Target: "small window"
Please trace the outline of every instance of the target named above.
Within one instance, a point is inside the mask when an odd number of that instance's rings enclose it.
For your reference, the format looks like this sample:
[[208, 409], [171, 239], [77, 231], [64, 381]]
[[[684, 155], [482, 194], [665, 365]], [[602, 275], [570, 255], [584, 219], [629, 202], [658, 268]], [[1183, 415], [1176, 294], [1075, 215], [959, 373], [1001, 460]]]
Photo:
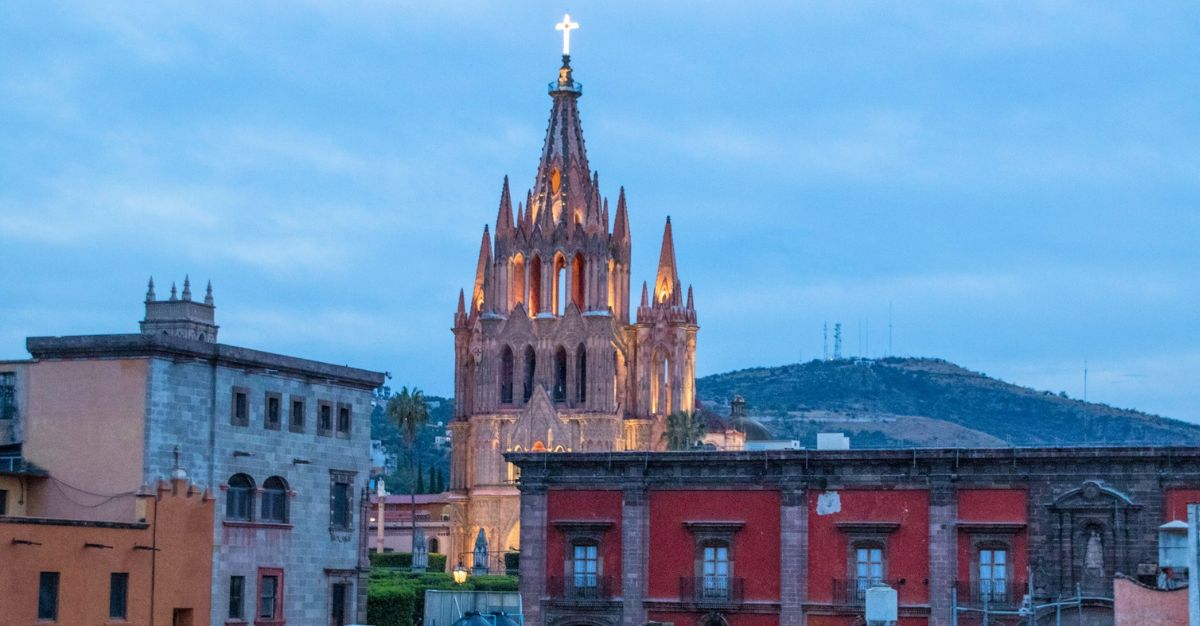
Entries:
[[350, 405], [344, 404], [339, 404], [337, 418], [337, 435], [349, 438], [351, 429], [351, 409]]
[[265, 522], [280, 523], [287, 523], [288, 519], [287, 500], [288, 487], [284, 479], [273, 475], [264, 482], [261, 500], [260, 520]]
[[291, 401], [290, 422], [289, 427], [291, 432], [304, 432], [305, 426], [305, 401], [301, 398], [293, 397]]
[[126, 619], [127, 613], [128, 573], [111, 573], [110, 578], [109, 619]]
[[333, 427], [332, 414], [332, 406], [329, 402], [321, 401], [319, 404], [318, 429], [318, 434], [324, 436], [331, 436]]
[[979, 587], [981, 598], [990, 602], [1002, 602], [1007, 600], [1007, 585], [1008, 561], [1007, 550], [1000, 548], [985, 548], [979, 550]]
[[281, 398], [278, 393], [268, 392], [266, 398], [264, 428], [272, 430], [279, 430], [281, 427]]
[[0, 420], [6, 420], [15, 418], [16, 414], [15, 372], [0, 372]]
[[228, 618], [232, 620], [240, 620], [244, 619], [245, 576], [230, 576]]
[[572, 573], [573, 579], [573, 585], [575, 589], [588, 590], [595, 589], [598, 584], [599, 562], [597, 545], [593, 543], [573, 545]]
[[351, 486], [349, 482], [336, 478], [331, 485], [331, 528], [338, 530], [349, 530], [351, 526]]
[[8, 491], [6, 490], [0, 489], [0, 516], [4, 516], [8, 514], [7, 511]]
[[855, 547], [855, 591], [857, 599], [865, 599], [866, 590], [883, 582], [884, 575], [883, 550], [881, 546], [873, 544], [865, 544]]
[[267, 570], [260, 573], [258, 584], [259, 598], [257, 615], [259, 619], [271, 621], [282, 621], [283, 616], [282, 605], [282, 572], [278, 570]]
[[58, 602], [59, 572], [41, 572], [39, 580], [38, 607], [38, 619], [46, 621], [56, 621], [58, 612]]
[[232, 418], [231, 423], [236, 426], [249, 426], [248, 391], [243, 388], [235, 388], [233, 392], [232, 405]]
[[253, 516], [253, 498], [255, 487], [253, 480], [245, 474], [236, 474], [229, 479], [226, 497], [226, 519], [237, 521], [250, 521]]
[[702, 562], [702, 593], [704, 598], [723, 599], [728, 598], [730, 567], [728, 544], [721, 542], [714, 542], [703, 547]]

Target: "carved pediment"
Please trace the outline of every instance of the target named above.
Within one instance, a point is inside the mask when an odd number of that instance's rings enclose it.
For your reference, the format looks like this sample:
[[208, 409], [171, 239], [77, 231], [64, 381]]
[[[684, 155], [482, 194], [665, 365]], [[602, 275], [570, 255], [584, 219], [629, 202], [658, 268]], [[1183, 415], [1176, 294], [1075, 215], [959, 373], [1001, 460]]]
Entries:
[[506, 340], [520, 339], [521, 340], [531, 340], [534, 336], [533, 326], [524, 303], [518, 303], [513, 310], [504, 324], [500, 332], [500, 336]]
[[1129, 497], [1113, 488], [1105, 486], [1101, 481], [1085, 481], [1081, 486], [1070, 490], [1059, 496], [1050, 507], [1056, 509], [1100, 509], [1125, 508], [1138, 508]]
[[584, 322], [581, 313], [573, 301], [567, 307], [556, 326], [554, 334], [554, 338], [559, 341], [568, 340], [577, 340], [582, 337], [585, 331]]
[[513, 428], [511, 442], [512, 447], [520, 446], [523, 450], [534, 451], [540, 447], [547, 451], [553, 451], [558, 445], [569, 449], [572, 445], [571, 430], [569, 424], [559, 418], [551, 400], [543, 386], [537, 385], [524, 409], [519, 416]]

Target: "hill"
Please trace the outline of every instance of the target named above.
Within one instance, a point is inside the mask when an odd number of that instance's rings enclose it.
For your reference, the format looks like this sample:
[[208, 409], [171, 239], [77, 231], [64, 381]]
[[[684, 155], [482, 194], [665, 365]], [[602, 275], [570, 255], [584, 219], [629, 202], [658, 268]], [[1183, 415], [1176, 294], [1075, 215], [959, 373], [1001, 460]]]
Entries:
[[848, 359], [746, 369], [697, 379], [697, 395], [707, 405], [725, 405], [736, 393], [746, 400], [747, 414], [758, 418], [780, 438], [801, 440], [804, 445], [814, 448], [816, 432], [842, 431], [851, 436], [852, 447], [983, 446], [1081, 444], [1200, 444], [1200, 426], [1151, 414], [1072, 399], [1064, 395], [1030, 389], [998, 380], [943, 360], [918, 358], [890, 358], [882, 359]]

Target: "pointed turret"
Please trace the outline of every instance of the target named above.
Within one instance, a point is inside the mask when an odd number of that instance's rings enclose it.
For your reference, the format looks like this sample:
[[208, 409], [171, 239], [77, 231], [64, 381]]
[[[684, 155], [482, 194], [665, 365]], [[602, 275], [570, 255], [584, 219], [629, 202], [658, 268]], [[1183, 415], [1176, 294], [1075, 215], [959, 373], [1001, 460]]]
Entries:
[[513, 222], [509, 182], [507, 175], [504, 178], [501, 196], [496, 223], [496, 232], [497, 238], [509, 234], [513, 229]]
[[148, 283], [148, 288], [145, 301], [148, 302], [154, 302], [156, 298], [154, 283], [153, 277], [151, 276]]
[[687, 297], [686, 308], [690, 310], [694, 310], [693, 292], [693, 288], [691, 284], [689, 284], [687, 292]]
[[191, 301], [192, 297], [190, 286], [190, 280], [187, 274], [185, 278], [183, 285], [182, 298], [185, 301]]
[[677, 291], [678, 278], [670, 217], [668, 215], [664, 230], [656, 279], [655, 296], [655, 303], [670, 302]]
[[456, 313], [461, 314], [465, 314], [465, 295], [464, 290], [460, 288], [460, 293], [458, 299], [458, 304]]
[[474, 284], [471, 306], [473, 311], [481, 309], [484, 304], [486, 292], [485, 287], [487, 275], [490, 271], [492, 263], [490, 236], [487, 225], [485, 225], [481, 241], [481, 245], [477, 265], [477, 271]]
[[647, 281], [643, 281], [643, 286], [641, 298], [641, 302], [640, 307], [644, 308], [649, 306], [648, 291], [648, 286], [646, 282]]
[[622, 185], [619, 191], [616, 216], [615, 218], [612, 235], [614, 242], [621, 244], [626, 250], [630, 241], [630, 234], [628, 218], [628, 212], [626, 202], [625, 191]]
[[214, 302], [212, 286], [211, 280], [208, 280], [206, 288], [206, 293], [204, 301], [204, 304], [210, 306], [214, 306]]
[[170, 293], [169, 301], [178, 301], [176, 285], [174, 281], [172, 281]]

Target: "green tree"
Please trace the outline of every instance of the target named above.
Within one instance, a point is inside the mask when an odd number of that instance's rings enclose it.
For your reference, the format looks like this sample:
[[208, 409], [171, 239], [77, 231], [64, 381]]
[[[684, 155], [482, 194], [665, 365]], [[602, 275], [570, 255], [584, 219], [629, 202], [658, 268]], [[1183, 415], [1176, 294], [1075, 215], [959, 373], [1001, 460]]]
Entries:
[[[416, 485], [419, 472], [414, 462], [415, 452], [414, 445], [418, 435], [428, 421], [428, 409], [422, 390], [414, 387], [411, 391], [404, 385], [399, 393], [393, 395], [388, 399], [387, 410], [388, 418], [400, 429], [407, 452], [407, 464], [410, 472], [415, 472], [413, 484]], [[412, 544], [415, 548], [416, 526], [415, 487], [410, 492], [412, 516]]]
[[698, 442], [702, 440], [706, 432], [706, 427], [698, 414], [680, 411], [672, 413], [667, 417], [666, 430], [663, 435], [667, 445], [667, 450], [687, 450], [695, 447]]
[[418, 459], [417, 463], [416, 476], [417, 483], [414, 492], [423, 494], [427, 492], [424, 477], [424, 473], [421, 461]]

